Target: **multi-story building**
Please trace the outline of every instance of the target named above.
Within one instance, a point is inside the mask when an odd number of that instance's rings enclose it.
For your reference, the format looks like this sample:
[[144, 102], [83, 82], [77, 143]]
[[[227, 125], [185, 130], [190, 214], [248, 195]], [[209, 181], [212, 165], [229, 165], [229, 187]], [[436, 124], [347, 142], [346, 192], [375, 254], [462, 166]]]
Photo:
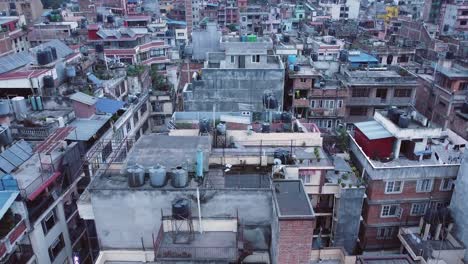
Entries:
[[169, 47], [164, 41], [158, 40], [152, 40], [149, 33], [140, 33], [130, 28], [105, 28], [95, 24], [88, 26], [88, 43], [92, 45], [98, 53], [103, 52], [107, 58], [114, 59], [130, 64], [135, 64], [154, 65], [160, 70], [164, 71], [166, 66], [170, 61], [167, 56]]
[[468, 69], [462, 65], [445, 61], [440, 61], [434, 68], [436, 74], [415, 73], [418, 75], [420, 84], [417, 90], [415, 104], [416, 108], [423, 114], [433, 123], [438, 125], [446, 129], [450, 129], [466, 139], [468, 138], [467, 110], [465, 105], [467, 100], [466, 91], [468, 88]]
[[270, 9], [267, 7], [253, 5], [249, 5], [247, 8], [240, 12], [239, 16], [240, 18], [240, 30], [241, 34], [249, 34], [268, 35], [272, 33], [277, 33], [281, 23], [280, 14], [277, 9], [273, 8]]
[[285, 70], [283, 63], [278, 56], [270, 55], [268, 51], [274, 47], [271, 38], [251, 36], [251, 42], [242, 42], [240, 36], [223, 36], [220, 40], [220, 48], [225, 52], [208, 53], [208, 58], [201, 72], [194, 76], [192, 83], [186, 85], [183, 90], [183, 105], [185, 111], [209, 111], [234, 112], [245, 111], [250, 112], [255, 111], [260, 112], [266, 109], [264, 105], [264, 97], [271, 94], [273, 101], [269, 107], [276, 110], [281, 110], [283, 106], [284, 74]]
[[26, 19], [26, 23], [31, 24], [35, 22], [40, 18], [44, 11], [42, 1], [38, 0], [20, 0], [14, 1], [6, 0], [2, 0], [0, 3], [0, 10], [7, 11], [10, 16], [24, 15]]
[[6, 16], [0, 17], [0, 24], [2, 31], [0, 34], [0, 56], [16, 52], [26, 51], [30, 48], [30, 44], [28, 40], [26, 31], [23, 30], [22, 26], [25, 22], [25, 19], [23, 15], [19, 16]]
[[75, 38], [75, 34], [78, 28], [78, 22], [70, 22], [64, 21], [62, 22], [42, 22], [33, 24], [28, 34], [28, 38], [32, 46], [36, 46], [56, 39], [64, 42], [68, 44], [77, 44], [79, 40]]
[[351, 1], [347, 1], [341, 0], [339, 1], [321, 0], [319, 4], [327, 14], [331, 16], [331, 19], [336, 20], [340, 20], [357, 19], [359, 16], [360, 5], [360, 1], [353, 0]]
[[341, 70], [341, 80], [349, 92], [349, 96], [345, 103], [346, 107], [345, 120], [350, 123], [372, 119], [373, 114], [376, 110], [386, 108], [391, 106], [406, 107], [412, 105], [416, 94], [416, 90], [418, 86], [417, 78], [402, 68], [355, 68], [349, 67]]
[[440, 8], [440, 16], [438, 21], [435, 21], [439, 27], [439, 32], [444, 35], [449, 35], [459, 33], [466, 33], [468, 30], [468, 3], [465, 1], [444, 1]]
[[465, 142], [460, 142], [448, 137], [442, 129], [428, 125], [428, 119], [417, 112], [410, 109], [404, 111], [393, 108], [387, 111], [376, 111], [372, 121], [355, 123], [354, 135], [350, 136], [350, 142], [351, 156], [362, 173], [367, 185], [367, 197], [364, 203], [363, 216], [360, 238], [361, 247], [365, 250], [388, 249], [399, 247], [400, 243], [397, 237], [398, 229], [404, 227], [417, 226], [422, 215], [430, 208], [446, 207], [450, 202], [454, 181], [460, 168]]

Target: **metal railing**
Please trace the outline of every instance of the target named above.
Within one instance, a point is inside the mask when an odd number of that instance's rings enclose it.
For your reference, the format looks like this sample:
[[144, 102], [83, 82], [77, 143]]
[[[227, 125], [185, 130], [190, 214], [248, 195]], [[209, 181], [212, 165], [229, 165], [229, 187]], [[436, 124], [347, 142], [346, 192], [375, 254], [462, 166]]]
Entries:
[[208, 260], [233, 260], [237, 258], [237, 248], [233, 247], [183, 247], [161, 246], [157, 255], [157, 259], [178, 259], [201, 260], [205, 259]]

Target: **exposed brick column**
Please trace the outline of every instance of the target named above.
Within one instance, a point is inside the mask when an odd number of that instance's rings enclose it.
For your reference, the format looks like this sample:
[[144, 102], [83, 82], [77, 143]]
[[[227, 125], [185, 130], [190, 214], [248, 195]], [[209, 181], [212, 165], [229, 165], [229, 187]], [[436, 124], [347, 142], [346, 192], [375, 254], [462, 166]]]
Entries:
[[278, 263], [285, 264], [306, 264], [310, 263], [312, 245], [313, 233], [315, 226], [315, 219], [279, 219], [279, 224], [278, 256]]

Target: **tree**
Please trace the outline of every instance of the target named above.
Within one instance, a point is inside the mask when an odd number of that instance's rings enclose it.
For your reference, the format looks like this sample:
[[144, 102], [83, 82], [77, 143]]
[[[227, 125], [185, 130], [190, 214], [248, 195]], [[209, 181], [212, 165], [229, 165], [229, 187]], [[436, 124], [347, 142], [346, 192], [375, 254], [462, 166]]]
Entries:
[[152, 67], [151, 70], [151, 74], [150, 72], [151, 77], [153, 90], [162, 91], [168, 91], [169, 89], [169, 85], [166, 78], [157, 71], [159, 70], [155, 67]]

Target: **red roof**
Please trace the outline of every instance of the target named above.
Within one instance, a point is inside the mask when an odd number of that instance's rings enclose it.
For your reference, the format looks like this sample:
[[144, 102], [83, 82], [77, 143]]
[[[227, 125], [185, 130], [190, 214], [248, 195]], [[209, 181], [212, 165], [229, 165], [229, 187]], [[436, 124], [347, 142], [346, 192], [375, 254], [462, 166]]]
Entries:
[[105, 55], [134, 55], [136, 54], [136, 50], [134, 49], [105, 49], [104, 51]]
[[57, 171], [58, 172], [54, 172], [52, 176], [40, 185], [39, 188], [30, 194], [29, 194], [27, 198], [31, 201], [35, 199], [51, 184], [61, 175], [61, 172]]
[[62, 128], [58, 128], [43, 141], [39, 144], [36, 146], [35, 150], [36, 152], [50, 154], [51, 151], [60, 144], [61, 141], [65, 140], [70, 133], [76, 128], [74, 127], [64, 127]]
[[51, 69], [39, 69], [35, 70], [25, 69], [20, 69], [16, 71], [7, 72], [7, 73], [0, 74], [0, 80], [18, 79], [31, 78], [37, 77], [45, 73]]

